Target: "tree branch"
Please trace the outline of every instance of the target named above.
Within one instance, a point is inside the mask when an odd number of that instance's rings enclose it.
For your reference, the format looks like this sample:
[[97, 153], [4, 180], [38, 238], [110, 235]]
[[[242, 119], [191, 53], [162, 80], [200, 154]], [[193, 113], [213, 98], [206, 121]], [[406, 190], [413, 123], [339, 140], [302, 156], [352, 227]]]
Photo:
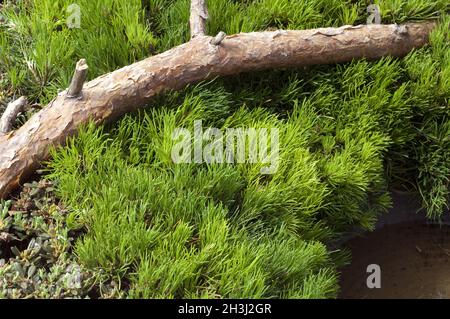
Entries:
[[16, 131], [0, 137], [0, 196], [5, 197], [38, 168], [41, 162], [48, 159], [50, 147], [64, 145], [68, 137], [75, 135], [80, 125], [92, 120], [97, 124], [113, 121], [125, 113], [132, 111], [149, 103], [155, 95], [164, 91], [181, 89], [191, 83], [215, 77], [266, 69], [291, 68], [308, 65], [338, 63], [364, 58], [375, 59], [390, 55], [400, 57], [405, 55], [414, 48], [419, 48], [427, 43], [429, 34], [436, 24], [432, 22], [406, 24], [402, 26], [394, 25], [367, 25], [295, 31], [253, 32], [228, 36], [221, 39], [220, 45], [211, 44], [214, 38], [207, 36], [196, 37], [187, 43], [157, 55], [102, 76], [83, 85], [83, 99], [68, 99], [65, 94], [60, 94], [46, 107], [34, 115], [20, 128]]
[[23, 96], [18, 99], [10, 103], [9, 103], [2, 116], [0, 120], [0, 135], [6, 134], [11, 131], [18, 114], [21, 112], [27, 103], [27, 99]]
[[191, 0], [190, 15], [190, 22], [191, 38], [196, 38], [194, 37], [206, 35], [206, 21], [208, 18], [208, 12], [206, 4], [206, 0]]

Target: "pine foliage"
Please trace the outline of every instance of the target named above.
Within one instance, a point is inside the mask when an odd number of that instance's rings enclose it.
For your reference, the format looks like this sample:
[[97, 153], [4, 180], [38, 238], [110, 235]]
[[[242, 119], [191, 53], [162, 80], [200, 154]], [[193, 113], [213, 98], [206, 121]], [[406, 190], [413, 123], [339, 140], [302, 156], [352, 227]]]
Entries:
[[[47, 166], [48, 177], [58, 184], [56, 192], [87, 232], [75, 245], [74, 253], [78, 262], [91, 271], [102, 271], [104, 278], [118, 280], [127, 297], [148, 298], [280, 298], [317, 298], [336, 297], [338, 290], [338, 266], [348, 260], [346, 252], [331, 250], [330, 242], [357, 226], [371, 231], [378, 217], [391, 206], [390, 189], [401, 189], [416, 192], [430, 218], [439, 218], [449, 205], [450, 149], [450, 54], [448, 1], [414, 0], [415, 1], [378, 0], [384, 24], [439, 17], [441, 25], [432, 33], [430, 46], [412, 52], [403, 59], [386, 58], [376, 61], [355, 61], [344, 64], [245, 74], [193, 85], [180, 92], [167, 92], [139, 113], [128, 115], [114, 125], [96, 128], [91, 124], [82, 128], [77, 138], [69, 139], [65, 147], [54, 150]], [[43, 105], [69, 83], [75, 61], [82, 57], [88, 60], [91, 78], [188, 41], [189, 0], [128, 0], [77, 1], [83, 12], [80, 29], [68, 29], [65, 23], [67, 0], [28, 0], [15, 5], [10, 1], [3, 11], [7, 22], [0, 24], [0, 102], [4, 104], [13, 96], [25, 94]], [[208, 32], [213, 35], [222, 30], [228, 34], [277, 28], [297, 29], [365, 23], [368, 1], [317, 0], [209, 0]], [[202, 119], [203, 125], [221, 128], [276, 127], [280, 132], [280, 167], [273, 176], [260, 175], [261, 164], [174, 164], [171, 159], [172, 133], [176, 127], [193, 128], [194, 121]]]

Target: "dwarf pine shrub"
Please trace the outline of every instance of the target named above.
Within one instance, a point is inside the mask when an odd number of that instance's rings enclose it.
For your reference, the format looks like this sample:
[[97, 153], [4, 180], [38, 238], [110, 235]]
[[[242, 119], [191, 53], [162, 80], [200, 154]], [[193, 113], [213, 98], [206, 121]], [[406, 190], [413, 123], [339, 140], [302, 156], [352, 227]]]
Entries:
[[[100, 280], [118, 282], [121, 296], [140, 298], [317, 298], [336, 297], [339, 288], [337, 267], [348, 259], [346, 252], [333, 250], [329, 244], [354, 226], [372, 230], [378, 216], [391, 206], [390, 189], [404, 189], [418, 193], [429, 218], [439, 218], [449, 204], [450, 142], [450, 66], [448, 1], [415, 0], [411, 1], [376, 1], [381, 10], [382, 23], [398, 23], [439, 17], [440, 25], [430, 36], [430, 45], [412, 52], [402, 59], [384, 58], [377, 61], [354, 61], [349, 63], [237, 75], [193, 85], [180, 92], [169, 92], [160, 96], [144, 110], [126, 116], [115, 124], [96, 128], [91, 124], [82, 128], [77, 138], [69, 139], [65, 147], [53, 150], [46, 177], [56, 183], [56, 195], [70, 210], [71, 221], [85, 230], [74, 245], [71, 257], [87, 271], [101, 273]], [[67, 7], [73, 2], [64, 0], [8, 1], [1, 10], [4, 20], [0, 25], [0, 104], [23, 93], [42, 106], [68, 84], [78, 58], [87, 58], [91, 78], [188, 41], [189, 0], [77, 1], [82, 13], [79, 28], [67, 28]], [[368, 1], [249, 0], [245, 1], [209, 0], [208, 32], [213, 35], [222, 30], [229, 34], [278, 28], [296, 29], [366, 23]], [[279, 166], [274, 175], [261, 175], [259, 163], [174, 164], [171, 157], [173, 131], [180, 127], [192, 129], [195, 120], [202, 120], [204, 127], [231, 128], [276, 128], [280, 131]]]

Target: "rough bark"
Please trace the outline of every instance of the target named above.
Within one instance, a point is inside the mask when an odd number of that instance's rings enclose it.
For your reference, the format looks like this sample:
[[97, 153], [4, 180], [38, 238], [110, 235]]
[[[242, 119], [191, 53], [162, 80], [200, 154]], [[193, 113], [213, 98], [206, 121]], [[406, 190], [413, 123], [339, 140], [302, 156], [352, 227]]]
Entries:
[[148, 104], [155, 95], [169, 89], [177, 90], [184, 87], [188, 84], [214, 77], [266, 69], [283, 68], [291, 68], [308, 65], [344, 62], [362, 58], [375, 59], [389, 55], [399, 57], [403, 56], [413, 49], [421, 47], [427, 43], [429, 33], [436, 24], [430, 22], [424, 23], [411, 23], [400, 26], [396, 25], [378, 25], [348, 26], [298, 31], [281, 31], [244, 33], [225, 37], [217, 46], [211, 43], [214, 38], [206, 36], [195, 37], [187, 43], [100, 77], [85, 84], [82, 97], [75, 99], [67, 97], [66, 91], [59, 94], [50, 104], [30, 118], [20, 129], [0, 137], [0, 196], [5, 197], [39, 167], [40, 163], [48, 158], [50, 147], [58, 145], [63, 145], [67, 138], [75, 134], [80, 125], [91, 120], [98, 124], [114, 120], [126, 113]]
[[208, 12], [206, 4], [206, 0], [191, 0], [190, 17], [190, 24], [191, 38], [194, 38], [198, 36], [202, 36], [206, 34], [206, 21], [208, 18]]
[[8, 105], [0, 119], [0, 135], [6, 134], [7, 133], [11, 131], [14, 123], [18, 115], [23, 109], [27, 103], [27, 99], [23, 96], [18, 99], [8, 104]]

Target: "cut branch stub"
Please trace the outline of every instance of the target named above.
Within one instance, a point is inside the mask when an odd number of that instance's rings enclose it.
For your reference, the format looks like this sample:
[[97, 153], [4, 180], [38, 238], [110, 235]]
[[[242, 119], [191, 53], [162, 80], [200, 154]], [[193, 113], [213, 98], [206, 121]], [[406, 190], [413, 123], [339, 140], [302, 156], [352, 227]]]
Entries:
[[206, 21], [208, 18], [208, 12], [206, 4], [206, 0], [192, 0], [190, 10], [190, 24], [191, 38], [198, 36], [206, 35]]
[[83, 86], [86, 79], [87, 78], [88, 66], [85, 59], [82, 59], [77, 62], [74, 74], [71, 83], [67, 92], [67, 97], [72, 98], [79, 97], [82, 91]]
[[226, 35], [226, 33], [222, 31], [220, 31], [211, 41], [212, 44], [215, 45], [220, 45], [221, 42], [225, 39]]
[[27, 99], [23, 96], [18, 99], [10, 103], [9, 103], [2, 116], [0, 120], [0, 133], [1, 135], [6, 134], [11, 131], [18, 114], [22, 111], [27, 103]]

